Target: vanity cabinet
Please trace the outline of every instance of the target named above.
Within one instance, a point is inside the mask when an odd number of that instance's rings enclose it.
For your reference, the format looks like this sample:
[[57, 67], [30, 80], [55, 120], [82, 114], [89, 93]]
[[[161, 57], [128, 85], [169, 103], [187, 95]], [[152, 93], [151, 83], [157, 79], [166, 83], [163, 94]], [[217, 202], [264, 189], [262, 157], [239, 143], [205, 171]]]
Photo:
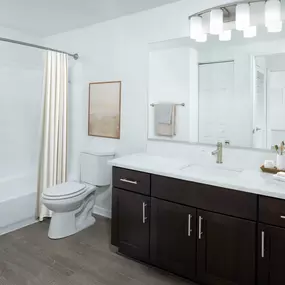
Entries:
[[116, 209], [118, 217], [117, 216], [118, 228], [118, 244], [119, 252], [125, 255], [145, 262], [149, 262], [149, 249], [150, 227], [150, 212], [149, 208], [150, 204], [150, 197], [143, 195], [119, 189], [113, 189], [116, 193], [117, 197], [117, 209]]
[[112, 238], [112, 244], [118, 247], [119, 252], [127, 256], [140, 260], [196, 282], [207, 285], [255, 285], [256, 277], [256, 251], [258, 200], [257, 195], [186, 181], [124, 169], [114, 168], [113, 173]]
[[258, 285], [268, 285], [285, 284], [285, 266], [284, 268], [285, 260], [285, 229], [273, 226], [263, 224], [259, 224], [258, 231]]
[[205, 284], [214, 285], [251, 285], [255, 284], [255, 267], [256, 223], [249, 221], [201, 210], [198, 210], [198, 225], [197, 258], [197, 279]]
[[151, 198], [151, 227], [150, 250], [150, 256], [152, 264], [176, 274], [191, 279], [195, 278], [196, 272], [196, 210], [197, 209], [162, 200], [155, 198]]
[[258, 256], [258, 285], [266, 285], [285, 284], [285, 201], [283, 200], [265, 197], [259, 197], [259, 218], [260, 222], [258, 228], [258, 248], [257, 252]]

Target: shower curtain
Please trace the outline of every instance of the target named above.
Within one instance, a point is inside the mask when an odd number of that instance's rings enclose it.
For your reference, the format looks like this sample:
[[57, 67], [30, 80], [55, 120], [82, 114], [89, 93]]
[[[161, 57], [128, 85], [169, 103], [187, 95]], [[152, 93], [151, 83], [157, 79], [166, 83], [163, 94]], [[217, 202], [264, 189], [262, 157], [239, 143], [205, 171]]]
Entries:
[[41, 196], [43, 191], [47, 188], [61, 183], [66, 182], [67, 161], [67, 99], [68, 77], [68, 55], [49, 51], [46, 53], [45, 64], [43, 98], [41, 133], [41, 139], [40, 154], [38, 174], [38, 207], [37, 216], [41, 222], [46, 217], [51, 217], [51, 213], [41, 202]]

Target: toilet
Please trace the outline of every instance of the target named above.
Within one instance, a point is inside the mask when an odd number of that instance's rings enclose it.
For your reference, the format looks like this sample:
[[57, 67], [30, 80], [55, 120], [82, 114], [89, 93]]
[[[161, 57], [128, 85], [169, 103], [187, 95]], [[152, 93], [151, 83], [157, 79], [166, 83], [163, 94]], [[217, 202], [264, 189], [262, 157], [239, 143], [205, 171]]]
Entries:
[[108, 165], [108, 161], [114, 158], [114, 152], [98, 152], [96, 153], [80, 153], [80, 182], [75, 182], [73, 181], [60, 184], [45, 190], [42, 195], [42, 202], [47, 208], [53, 212], [48, 233], [49, 238], [54, 239], [60, 239], [74, 234], [94, 224], [96, 219], [92, 216], [92, 212], [95, 202], [95, 193], [97, 188], [110, 185], [111, 181], [111, 166]]

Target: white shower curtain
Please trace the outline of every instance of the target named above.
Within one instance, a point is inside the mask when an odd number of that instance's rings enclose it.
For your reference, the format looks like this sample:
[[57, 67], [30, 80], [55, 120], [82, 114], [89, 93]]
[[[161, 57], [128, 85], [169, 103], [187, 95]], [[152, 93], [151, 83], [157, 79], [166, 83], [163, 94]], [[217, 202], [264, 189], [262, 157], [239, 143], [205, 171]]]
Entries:
[[68, 77], [68, 56], [64, 54], [47, 51], [45, 61], [45, 63], [43, 98], [41, 140], [40, 155], [38, 177], [38, 215], [40, 222], [46, 217], [51, 217], [51, 213], [41, 202], [41, 196], [43, 191], [47, 188], [66, 181], [66, 175], [67, 167], [66, 163], [67, 157], [67, 99]]

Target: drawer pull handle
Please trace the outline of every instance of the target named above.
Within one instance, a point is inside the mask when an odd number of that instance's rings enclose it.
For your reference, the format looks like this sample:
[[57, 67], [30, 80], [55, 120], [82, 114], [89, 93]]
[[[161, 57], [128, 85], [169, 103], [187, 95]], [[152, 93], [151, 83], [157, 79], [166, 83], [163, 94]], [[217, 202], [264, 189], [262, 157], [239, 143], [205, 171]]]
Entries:
[[191, 228], [191, 224], [192, 216], [190, 213], [188, 216], [188, 235], [190, 238], [192, 230]]
[[136, 181], [132, 181], [127, 179], [123, 179], [123, 178], [119, 180], [122, 182], [128, 183], [131, 184], [136, 185], [139, 183]]
[[281, 219], [285, 219], [285, 216], [280, 216]]
[[203, 219], [200, 215], [199, 218], [199, 232], [198, 230], [199, 234], [199, 236], [198, 237], [200, 241], [202, 238], [202, 233], [203, 235], [202, 228], [202, 223]]
[[143, 224], [145, 224], [147, 219], [146, 214], [146, 209], [147, 205], [144, 201], [143, 203]]
[[263, 230], [261, 233], [261, 256], [263, 259], [265, 255], [264, 244], [265, 234]]

